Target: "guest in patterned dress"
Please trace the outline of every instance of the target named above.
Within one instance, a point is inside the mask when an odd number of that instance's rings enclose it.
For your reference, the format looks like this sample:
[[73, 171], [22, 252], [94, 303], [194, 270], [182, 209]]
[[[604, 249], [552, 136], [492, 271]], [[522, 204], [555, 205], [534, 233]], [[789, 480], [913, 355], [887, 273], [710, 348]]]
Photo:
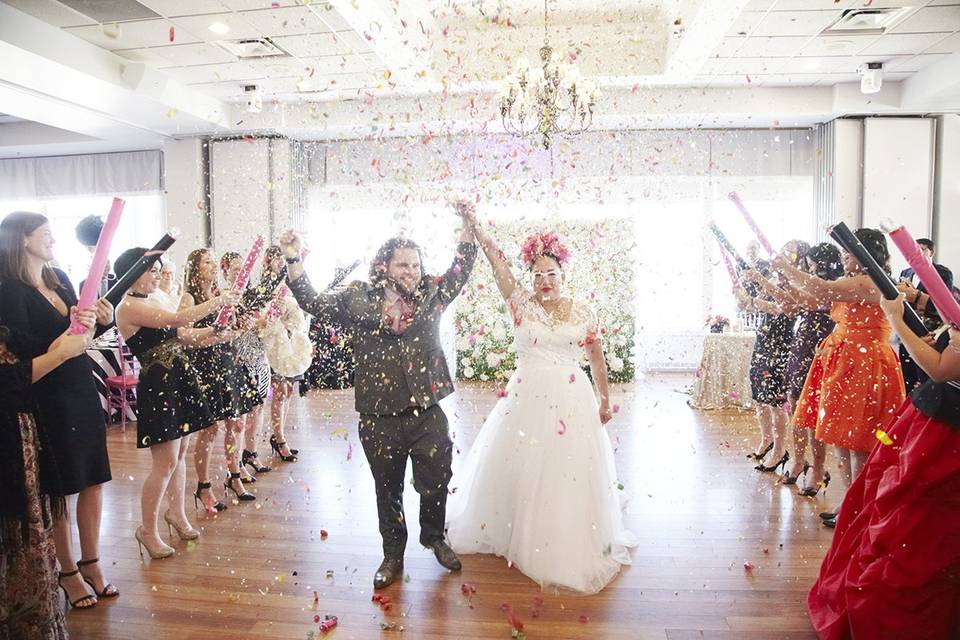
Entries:
[[[52, 533], [53, 522], [64, 516], [66, 506], [56, 460], [49, 445], [49, 436], [34, 418], [35, 405], [31, 385], [67, 360], [83, 356], [89, 335], [64, 334], [54, 341], [45, 353], [21, 362], [6, 348], [10, 333], [0, 316], [0, 484], [3, 488], [3, 499], [0, 503], [0, 638], [7, 640], [61, 640], [67, 638], [63, 608], [59, 601], [56, 551]], [[97, 597], [88, 593], [73, 602], [77, 608], [97, 605]]]
[[[789, 454], [786, 450], [786, 432], [787, 416], [784, 410], [787, 397], [786, 365], [794, 338], [793, 327], [797, 310], [790, 304], [779, 305], [765, 291], [752, 296], [742, 288], [737, 288], [737, 302], [742, 310], [762, 313], [762, 320], [757, 330], [757, 337], [751, 361], [750, 376], [752, 396], [756, 404], [761, 436], [760, 447], [747, 457], [757, 461], [756, 470], [770, 472], [784, 466], [789, 459]], [[797, 264], [801, 264], [810, 246], [798, 239], [785, 244], [782, 250]], [[764, 264], [758, 262], [756, 270], [760, 276], [752, 276], [748, 279], [759, 281], [769, 268]], [[773, 466], [764, 465], [764, 458], [772, 451]]]

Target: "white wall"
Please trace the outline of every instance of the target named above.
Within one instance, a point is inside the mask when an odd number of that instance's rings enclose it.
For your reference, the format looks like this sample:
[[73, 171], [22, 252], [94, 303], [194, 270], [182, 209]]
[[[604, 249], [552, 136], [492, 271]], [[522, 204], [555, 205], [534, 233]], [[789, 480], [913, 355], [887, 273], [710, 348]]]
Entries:
[[[880, 228], [882, 221], [887, 218], [907, 228], [914, 237], [930, 237], [932, 228], [933, 194], [933, 171], [935, 135], [935, 120], [931, 118], [867, 118], [864, 124], [864, 190], [863, 227]], [[891, 244], [891, 265], [895, 274], [908, 266], [902, 256]]]
[[863, 156], [863, 121], [858, 119], [834, 120], [834, 163], [833, 174], [834, 186], [833, 199], [834, 215], [833, 224], [844, 222], [853, 230], [862, 226], [863, 210], [863, 182], [862, 178]]
[[934, 232], [934, 239], [937, 244], [937, 261], [952, 269], [956, 277], [960, 277], [960, 115], [952, 114], [937, 117], [936, 181], [933, 206], [935, 223]]
[[204, 166], [205, 141], [200, 138], [190, 138], [182, 140], [168, 141], [163, 146], [164, 162], [164, 182], [168, 228], [179, 231], [178, 240], [168, 253], [176, 260], [178, 267], [182, 267], [189, 252], [195, 248], [208, 246], [208, 226], [205, 199]]

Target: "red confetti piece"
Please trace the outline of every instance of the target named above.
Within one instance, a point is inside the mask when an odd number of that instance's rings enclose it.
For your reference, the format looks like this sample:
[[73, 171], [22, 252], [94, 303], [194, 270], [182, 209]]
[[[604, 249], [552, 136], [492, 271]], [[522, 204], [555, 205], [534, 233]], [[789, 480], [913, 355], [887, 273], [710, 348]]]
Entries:
[[505, 389], [498, 389], [497, 393], [497, 397], [500, 398], [504, 398], [509, 396], [509, 392]]
[[750, 573], [754, 570], [755, 566], [751, 563], [749, 561], [745, 561], [743, 565], [744, 567], [745, 572]]
[[278, 2], [272, 2], [271, 4], [271, 8], [278, 8], [280, 7], [280, 3]]
[[170, 42], [174, 42], [175, 38], [175, 28], [176, 27], [172, 26], [169, 29], [169, 40]]
[[502, 603], [500, 609], [507, 615], [507, 619], [515, 631], [522, 632], [524, 628], [523, 622], [517, 617], [512, 607], [509, 603]]
[[614, 413], [618, 413], [620, 410], [620, 405], [618, 404], [614, 404], [612, 407], [612, 412]]
[[571, 373], [569, 377], [569, 383], [571, 383], [571, 384], [575, 382], [576, 378], [575, 374]]
[[336, 616], [325, 616], [325, 620], [321, 623], [319, 628], [322, 633], [324, 633], [333, 629], [337, 626], [338, 620]]
[[318, 615], [314, 615], [313, 620], [314, 623], [319, 623], [320, 620], [320, 616]]
[[585, 624], [589, 622], [589, 618], [587, 615], [583, 614], [579, 616], [579, 621], [581, 624]]
[[321, 528], [320, 532], [320, 536], [322, 540], [323, 540], [327, 539], [329, 534], [327, 530]]
[[566, 432], [567, 427], [564, 421], [562, 420], [559, 421], [560, 427], [558, 430], [558, 434], [562, 435]]

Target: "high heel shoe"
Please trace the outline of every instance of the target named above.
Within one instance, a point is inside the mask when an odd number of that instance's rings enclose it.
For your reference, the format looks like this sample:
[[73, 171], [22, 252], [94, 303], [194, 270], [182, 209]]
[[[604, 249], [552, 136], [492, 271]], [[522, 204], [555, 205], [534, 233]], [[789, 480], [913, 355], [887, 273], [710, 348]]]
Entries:
[[103, 589], [98, 592], [92, 580], [84, 575], [82, 571], [83, 567], [95, 564], [99, 562], [99, 558], [95, 558], [90, 560], [80, 560], [76, 562], [77, 567], [83, 580], [92, 588], [99, 598], [107, 598], [118, 597], [120, 593], [117, 587], [111, 583], [106, 583]]
[[781, 480], [782, 484], [788, 485], [792, 485], [796, 484], [798, 480], [801, 476], [805, 476], [811, 467], [810, 464], [805, 462], [802, 470], [797, 476], [791, 476], [788, 471], [784, 473]]
[[157, 551], [155, 551], [149, 547], [144, 538], [143, 533], [142, 526], [139, 526], [135, 532], [135, 539], [137, 540], [140, 552], [141, 558], [143, 557], [143, 549], [145, 548], [152, 559], [162, 559], [170, 557], [175, 554], [175, 549], [163, 543], [163, 548]]
[[242, 461], [241, 466], [249, 466], [257, 473], [265, 473], [271, 471], [271, 468], [260, 464], [258, 460], [258, 455], [256, 451], [251, 451], [244, 449], [242, 453]]
[[770, 442], [761, 452], [751, 453], [746, 455], [746, 459], [751, 459], [759, 462], [772, 450], [774, 446], [774, 442]]
[[[210, 490], [213, 485], [209, 482], [198, 482], [194, 496], [195, 500], [195, 508], [199, 509], [199, 505], [203, 505], [204, 509], [210, 511], [221, 512], [227, 509], [227, 505], [219, 501], [216, 502], [209, 506], [208, 506], [201, 496], [201, 492], [205, 490]], [[210, 502], [214, 502], [212, 498]]]
[[291, 455], [282, 455], [281, 448], [287, 444], [285, 441], [278, 441], [275, 436], [270, 436], [270, 445], [276, 456], [280, 457], [281, 460], [285, 462], [294, 462], [298, 460], [297, 455], [300, 451], [297, 449], [289, 449]]
[[197, 540], [200, 536], [200, 532], [193, 528], [188, 524], [186, 529], [183, 529], [170, 517], [169, 512], [164, 512], [164, 520], [168, 525], [168, 531], [172, 540], [173, 536], [173, 530], [176, 530], [178, 537], [182, 540]]
[[240, 480], [240, 475], [238, 471], [237, 473], [230, 473], [228, 478], [224, 483], [225, 489], [233, 491], [239, 501], [251, 501], [256, 500], [256, 496], [254, 494], [250, 493], [245, 490], [243, 493], [239, 493], [232, 485], [235, 480]]
[[[58, 585], [63, 591], [65, 597], [65, 601], [69, 603], [71, 608], [83, 610], [95, 607], [99, 601], [97, 596], [85, 592], [85, 595], [72, 601], [69, 599], [69, 595], [66, 588], [62, 582], [62, 578], [76, 576], [79, 572], [79, 568], [71, 572], [60, 572], [58, 575]], [[90, 604], [83, 604], [85, 603], [92, 603]]]
[[762, 462], [755, 467], [756, 470], [766, 473], [769, 472], [775, 472], [779, 466], [780, 467], [784, 468], [790, 457], [789, 452], [785, 451], [780, 459], [772, 466], [765, 466]]
[[800, 495], [808, 497], [815, 497], [821, 490], [825, 491], [831, 480], [830, 472], [826, 472], [822, 481], [816, 488], [809, 486], [806, 487], [799, 492]]

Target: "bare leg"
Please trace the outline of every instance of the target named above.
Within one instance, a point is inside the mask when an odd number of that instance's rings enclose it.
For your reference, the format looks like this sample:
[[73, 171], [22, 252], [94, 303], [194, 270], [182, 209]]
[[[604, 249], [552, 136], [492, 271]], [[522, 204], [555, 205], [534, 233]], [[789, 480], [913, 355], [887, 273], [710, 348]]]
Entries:
[[819, 488], [825, 477], [825, 466], [827, 449], [824, 443], [815, 438], [814, 430], [804, 429], [809, 432], [808, 438], [811, 438], [812, 460], [812, 466], [807, 485], [809, 487]]
[[[226, 428], [224, 434], [224, 449], [228, 470], [231, 475], [235, 473], [239, 474], [240, 470], [240, 457], [237, 446], [240, 437], [242, 437], [242, 431], [244, 423], [244, 417], [234, 419], [230, 419], [226, 420]], [[230, 487], [240, 494], [246, 493], [242, 480], [238, 478], [230, 481]]]
[[166, 491], [178, 464], [180, 444], [179, 440], [158, 443], [151, 447], [152, 467], [143, 485], [141, 497], [142, 523], [141, 527], [144, 542], [148, 549], [159, 550], [164, 550], [169, 547], [164, 542], [159, 535], [157, 526], [161, 499]]
[[848, 488], [852, 484], [853, 476], [851, 466], [851, 453], [849, 449], [839, 447], [835, 447], [839, 461], [844, 481]]
[[780, 460], [786, 449], [787, 440], [786, 435], [787, 416], [784, 410], [783, 406], [768, 406], [767, 409], [769, 415], [768, 420], [773, 436], [774, 447], [772, 451], [772, 455], [769, 459], [771, 465]]
[[[68, 500], [66, 510], [62, 517], [54, 523], [53, 532], [57, 557], [61, 572], [68, 573], [77, 570], [72, 550], [71, 529], [71, 523]], [[80, 575], [78, 574], [68, 578], [62, 578], [61, 583], [67, 589], [68, 599], [72, 602], [90, 594]], [[83, 603], [80, 607], [91, 606], [96, 603], [93, 599]]]
[[[196, 440], [195, 455], [194, 460], [198, 483], [210, 483], [210, 463], [212, 455], [213, 444], [222, 422], [216, 422], [198, 433]], [[200, 493], [208, 510], [211, 506], [217, 502], [215, 495], [211, 489], [205, 489]]]
[[181, 529], [186, 530], [192, 529], [187, 517], [185, 510], [186, 479], [185, 460], [187, 454], [190, 436], [179, 438], [179, 447], [177, 452], [176, 465], [167, 487], [167, 494], [169, 505], [169, 513], [171, 518]]

